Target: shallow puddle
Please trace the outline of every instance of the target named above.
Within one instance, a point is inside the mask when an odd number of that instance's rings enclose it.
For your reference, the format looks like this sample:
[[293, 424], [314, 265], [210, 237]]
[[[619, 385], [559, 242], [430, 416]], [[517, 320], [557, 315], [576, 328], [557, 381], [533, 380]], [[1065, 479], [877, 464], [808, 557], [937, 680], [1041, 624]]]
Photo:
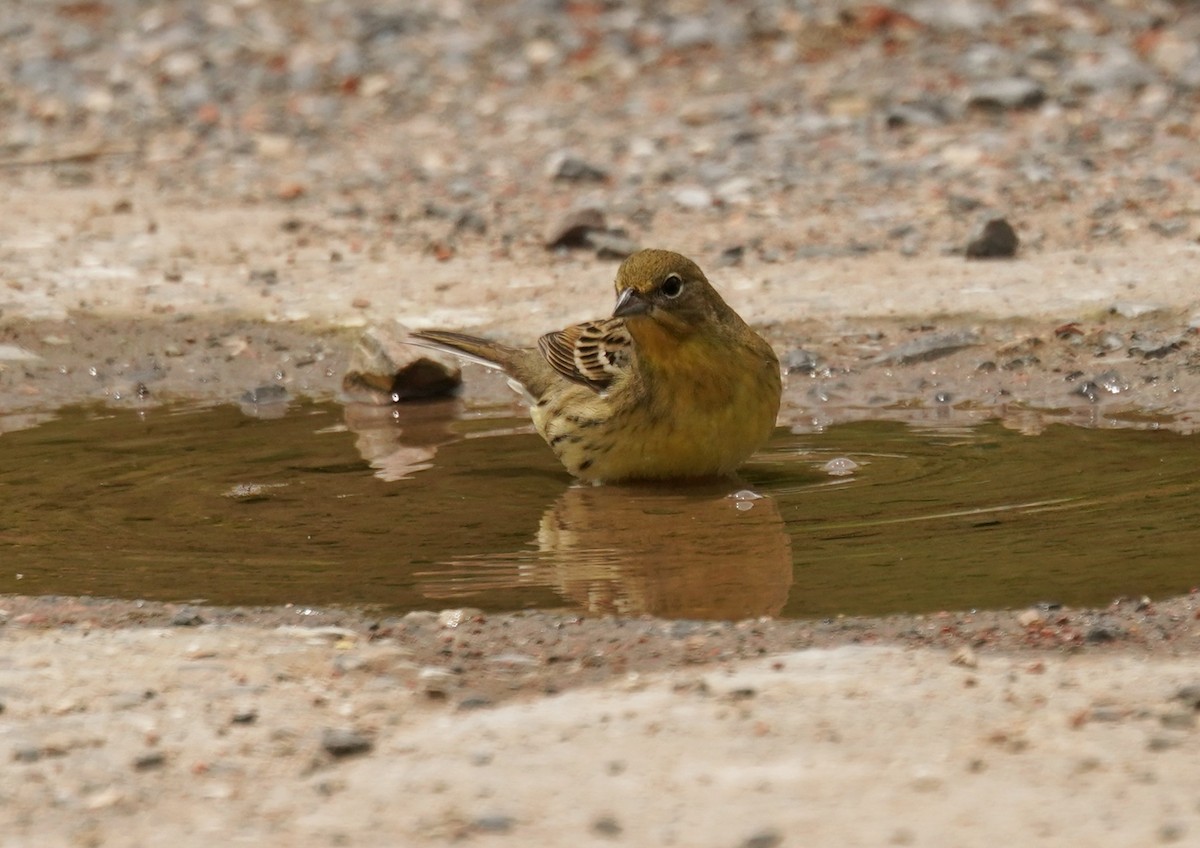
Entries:
[[402, 427], [383, 409], [346, 408], [333, 404], [295, 404], [271, 418], [235, 406], [146, 409], [68, 408], [39, 421], [0, 418], [0, 592], [110, 596], [229, 604], [372, 605], [395, 611], [465, 606], [494, 610], [565, 608], [684, 617], [737, 618], [764, 614], [801, 617], [1023, 606], [1041, 601], [1100, 606], [1119, 596], [1180, 594], [1200, 583], [1200, 439], [1152, 429], [1088, 429], [1057, 425], [1028, 437], [994, 423], [965, 428], [920, 428], [889, 422], [845, 424], [818, 433], [778, 435], [737, 481], [698, 487], [574, 487], [524, 421], [465, 412], [454, 402], [404, 407]]

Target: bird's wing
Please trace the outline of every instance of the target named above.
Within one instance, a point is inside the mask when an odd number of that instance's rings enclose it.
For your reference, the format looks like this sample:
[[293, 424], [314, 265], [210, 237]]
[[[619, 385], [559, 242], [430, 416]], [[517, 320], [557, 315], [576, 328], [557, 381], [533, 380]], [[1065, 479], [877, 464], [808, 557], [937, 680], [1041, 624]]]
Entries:
[[632, 340], [622, 319], [611, 318], [583, 323], [541, 336], [538, 342], [539, 350], [548, 363], [559, 373], [568, 379], [588, 386], [598, 391], [603, 390], [630, 367]]

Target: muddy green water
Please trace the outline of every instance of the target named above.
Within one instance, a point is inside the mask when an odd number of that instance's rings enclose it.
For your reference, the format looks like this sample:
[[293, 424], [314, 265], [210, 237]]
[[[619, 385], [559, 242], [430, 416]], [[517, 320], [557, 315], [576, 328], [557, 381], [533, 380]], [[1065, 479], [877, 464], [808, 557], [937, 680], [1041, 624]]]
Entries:
[[[804, 617], [1020, 606], [1043, 601], [1102, 606], [1118, 596], [1183, 594], [1200, 582], [1200, 438], [1163, 431], [1052, 426], [1038, 436], [1019, 435], [996, 424], [941, 430], [878, 422], [843, 425], [816, 434], [778, 435], [736, 482], [697, 487], [574, 487], [523, 421], [467, 413], [450, 403], [406, 408], [399, 424], [383, 410], [348, 410], [333, 404], [294, 404], [279, 418], [253, 417], [238, 407], [62, 410], [39, 423], [0, 418], [0, 522], [0, 592], [88, 595], [233, 604], [370, 605], [396, 611], [464, 606], [495, 610], [553, 608], [688, 617]], [[846, 458], [857, 464], [852, 474], [834, 477], [825, 466]], [[742, 488], [762, 497], [730, 496]]]

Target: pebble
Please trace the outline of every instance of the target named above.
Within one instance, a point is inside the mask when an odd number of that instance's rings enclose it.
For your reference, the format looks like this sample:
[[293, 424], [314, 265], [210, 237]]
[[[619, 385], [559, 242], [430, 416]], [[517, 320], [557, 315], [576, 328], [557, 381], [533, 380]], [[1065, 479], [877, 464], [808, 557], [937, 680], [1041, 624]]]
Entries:
[[438, 614], [438, 623], [442, 628], [451, 629], [456, 628], [463, 624], [482, 618], [484, 614], [481, 609], [468, 607], [442, 610]]
[[605, 815], [594, 820], [591, 826], [591, 831], [600, 836], [608, 838], [616, 838], [622, 833], [623, 829], [618, 820], [612, 816]]
[[174, 613], [170, 620], [170, 625], [178, 627], [190, 627], [202, 625], [205, 621], [202, 615], [192, 608], [185, 607]]
[[1040, 625], [1044, 622], [1044, 617], [1039, 611], [1032, 609], [1026, 609], [1017, 614], [1017, 621], [1023, 627], [1027, 628]]
[[622, 232], [596, 230], [588, 233], [585, 238], [585, 242], [596, 251], [597, 258], [604, 259], [623, 259], [640, 249], [640, 245], [635, 241]]
[[1191, 684], [1180, 687], [1172, 697], [1182, 702], [1191, 709], [1200, 711], [1200, 683], [1195, 684]]
[[237, 724], [246, 725], [255, 723], [258, 718], [258, 711], [253, 708], [246, 708], [237, 711], [232, 714], [230, 720], [231, 724]]
[[1003, 218], [994, 218], [986, 222], [981, 229], [969, 242], [966, 248], [966, 258], [973, 259], [1013, 258], [1016, 254], [1019, 242], [1018, 236], [1012, 226]]
[[587, 207], [571, 211], [551, 228], [545, 240], [546, 248], [551, 249], [589, 247], [588, 237], [593, 233], [606, 230], [605, 217], [601, 210], [591, 207]]
[[740, 843], [740, 848], [775, 848], [783, 844], [783, 835], [777, 830], [769, 828], [759, 831], [748, 837]]
[[240, 403], [255, 405], [280, 404], [287, 401], [289, 397], [288, 390], [283, 386], [275, 384], [265, 384], [244, 392], [240, 398]]
[[510, 816], [502, 814], [489, 814], [475, 818], [472, 822], [473, 828], [479, 831], [490, 833], [507, 833], [512, 829], [515, 823], [515, 819]]
[[342, 384], [343, 391], [351, 398], [360, 402], [383, 404], [426, 399], [451, 395], [461, 386], [461, 367], [456, 356], [436, 350], [407, 344], [408, 336], [401, 328], [377, 325], [368, 328], [356, 341]]
[[0, 361], [17, 362], [32, 362], [40, 360], [42, 358], [31, 351], [15, 345], [4, 344], [0, 344]]
[[952, 664], [968, 668], [978, 668], [978, 655], [968, 646], [961, 646], [954, 654], [951, 659]]
[[164, 765], [166, 760], [164, 753], [161, 751], [148, 751], [135, 757], [133, 764], [133, 768], [138, 771], [146, 771], [158, 768]]
[[339, 758], [369, 752], [373, 747], [372, 739], [354, 730], [328, 728], [323, 731], [321, 738], [321, 745], [324, 750], [331, 755]]
[[553, 179], [571, 182], [603, 182], [608, 179], [608, 174], [605, 170], [571, 154], [559, 152], [553, 155], [548, 163], [547, 170]]
[[931, 361], [979, 344], [981, 338], [973, 330], [929, 335], [907, 342], [881, 354], [870, 361], [877, 363], [909, 364]]
[[1045, 101], [1047, 95], [1042, 85], [1037, 81], [1022, 77], [1013, 77], [986, 81], [973, 86], [968, 96], [968, 106], [981, 109], [996, 111], [1007, 109], [1024, 109], [1037, 107]]
[[1160, 722], [1163, 727], [1168, 729], [1189, 730], [1194, 729], [1197, 723], [1196, 715], [1192, 712], [1167, 712], [1159, 716]]
[[712, 207], [715, 199], [711, 191], [699, 186], [685, 186], [672, 191], [671, 196], [675, 203], [682, 208], [689, 210], [700, 210]]

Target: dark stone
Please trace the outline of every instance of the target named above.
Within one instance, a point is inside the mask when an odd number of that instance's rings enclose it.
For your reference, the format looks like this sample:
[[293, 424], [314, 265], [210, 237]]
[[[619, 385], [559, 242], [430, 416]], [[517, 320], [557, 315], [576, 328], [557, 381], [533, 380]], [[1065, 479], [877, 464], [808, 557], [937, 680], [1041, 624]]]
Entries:
[[158, 768], [165, 764], [165, 755], [160, 751], [149, 751], [141, 754], [136, 757], [133, 762], [133, 768], [138, 771], [146, 771]]
[[422, 356], [409, 362], [394, 374], [390, 390], [393, 402], [449, 396], [461, 386], [461, 370], [448, 368], [441, 362]]
[[1200, 683], [1186, 685], [1178, 689], [1172, 698], [1182, 701], [1185, 705], [1190, 707], [1195, 710], [1200, 710]]
[[604, 214], [599, 210], [594, 208], [586, 208], [572, 211], [556, 226], [551, 231], [545, 242], [548, 249], [589, 247], [588, 234], [606, 230]]
[[611, 816], [602, 816], [593, 822], [591, 828], [592, 832], [600, 836], [611, 838], [615, 838], [621, 834], [622, 828], [618, 821]]
[[372, 740], [356, 731], [344, 729], [327, 728], [322, 734], [321, 743], [323, 750], [335, 757], [344, 757], [369, 752], [373, 746]]
[[493, 705], [493, 700], [485, 696], [479, 695], [473, 695], [465, 698], [458, 703], [457, 708], [462, 711], [466, 711], [484, 708]]
[[1010, 224], [1004, 219], [996, 218], [985, 223], [979, 234], [968, 243], [966, 250], [966, 258], [973, 259], [1011, 258], [1015, 256], [1019, 243], [1018, 236]]
[[576, 182], [603, 182], [609, 177], [606, 171], [575, 156], [567, 155], [562, 158], [554, 169], [553, 179], [558, 180]]
[[230, 721], [234, 724], [252, 724], [257, 721], [258, 715], [257, 710], [251, 708], [235, 712], [231, 717]]
[[775, 848], [783, 843], [783, 839], [782, 834], [773, 829], [765, 829], [756, 833], [744, 840], [741, 844], [741, 848]]
[[1085, 641], [1092, 644], [1096, 644], [1107, 643], [1116, 641], [1124, 635], [1120, 628], [1103, 625], [1098, 625], [1091, 628], [1085, 636]]
[[182, 627], [198, 626], [204, 624], [204, 618], [197, 612], [190, 608], [184, 607], [176, 612], [171, 618], [170, 622], [171, 626]]

